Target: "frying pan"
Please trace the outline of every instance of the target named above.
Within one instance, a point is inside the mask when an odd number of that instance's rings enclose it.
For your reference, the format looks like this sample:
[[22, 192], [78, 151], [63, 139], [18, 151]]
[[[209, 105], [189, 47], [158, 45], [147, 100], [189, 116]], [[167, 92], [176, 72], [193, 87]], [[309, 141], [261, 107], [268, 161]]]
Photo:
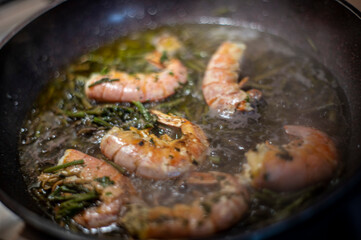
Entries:
[[[308, 54], [325, 66], [338, 80], [343, 92], [344, 112], [351, 128], [348, 147], [344, 149], [347, 153], [343, 177], [335, 190], [324, 195], [308, 208], [281, 221], [262, 228], [245, 230], [236, 228], [215, 235], [211, 239], [237, 239], [269, 237], [295, 225], [307, 223], [310, 219], [334, 207], [360, 183], [361, 175], [361, 93], [361, 26], [360, 13], [343, 1], [286, 0], [196, 0], [160, 0], [114, 1], [106, 0], [100, 1], [72, 0], [51, 7], [38, 17], [20, 27], [12, 33], [1, 43], [0, 58], [0, 83], [1, 89], [0, 100], [0, 200], [33, 227], [63, 239], [82, 239], [90, 236], [73, 233], [60, 227], [45, 216], [28, 192], [19, 167], [17, 146], [19, 141], [18, 137], [23, 121], [40, 91], [56, 73], [82, 54], [131, 32], [166, 24], [192, 23], [234, 25], [244, 26], [277, 35]], [[231, 10], [223, 16], [216, 15], [218, 10], [226, 7]]]

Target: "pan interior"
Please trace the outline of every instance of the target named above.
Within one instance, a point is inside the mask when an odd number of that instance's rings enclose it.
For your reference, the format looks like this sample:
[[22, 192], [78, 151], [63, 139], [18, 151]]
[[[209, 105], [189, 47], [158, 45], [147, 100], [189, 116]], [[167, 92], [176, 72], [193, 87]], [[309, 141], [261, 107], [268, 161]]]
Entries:
[[[40, 95], [34, 106], [21, 131], [20, 162], [29, 190], [44, 208], [44, 212], [52, 216], [53, 211], [42, 199], [34, 185], [38, 182], [37, 177], [46, 166], [55, 165], [67, 149], [74, 148], [92, 156], [104, 158], [99, 147], [99, 139], [103, 137], [108, 129], [104, 124], [94, 123], [94, 119], [99, 117], [113, 125], [122, 127], [126, 129], [130, 126], [144, 128], [143, 122], [132, 119], [120, 121], [112, 115], [102, 115], [90, 113], [101, 107], [122, 107], [131, 108], [133, 104], [103, 104], [87, 99], [84, 95], [84, 82], [95, 72], [101, 72], [111, 69], [133, 73], [155, 70], [145, 61], [145, 57], [155, 49], [151, 45], [155, 38], [168, 35], [177, 36], [183, 46], [178, 57], [188, 68], [188, 82], [177, 91], [175, 95], [160, 102], [150, 102], [144, 104], [146, 108], [154, 108], [182, 116], [200, 126], [208, 137], [210, 144], [210, 157], [198, 169], [202, 171], [218, 171], [233, 174], [241, 174], [246, 160], [244, 154], [258, 144], [268, 140], [274, 144], [286, 144], [289, 140], [282, 127], [286, 125], [300, 125], [311, 126], [327, 133], [336, 141], [339, 151], [346, 148], [349, 138], [349, 124], [343, 111], [342, 92], [334, 76], [324, 67], [298, 49], [292, 47], [286, 42], [274, 36], [247, 28], [216, 25], [189, 25], [180, 25], [133, 33], [81, 57], [73, 64], [58, 75]], [[255, 112], [237, 114], [227, 119], [219, 118], [212, 114], [203, 98], [201, 84], [207, 62], [217, 47], [224, 41], [243, 42], [247, 47], [239, 79], [251, 78], [244, 87], [248, 89], [256, 88], [262, 91], [265, 100], [255, 107]], [[256, 229], [278, 221], [298, 212], [310, 205], [326, 191], [331, 191], [338, 183], [343, 172], [339, 171], [335, 178], [326, 184], [319, 184], [297, 192], [279, 194], [271, 191], [252, 191], [251, 197], [252, 201], [250, 215], [240, 222], [238, 229]], [[174, 180], [164, 181], [149, 181], [132, 175], [131, 179], [138, 192], [149, 206], [172, 206], [176, 204], [190, 204], [193, 200], [191, 191], [187, 191]], [[85, 116], [75, 116], [71, 113], [80, 114], [86, 112]], [[345, 152], [340, 151], [341, 158], [345, 158]]]
[[[276, 7], [270, 3], [266, 4], [261, 1], [246, 1], [241, 4], [235, 1], [228, 2], [239, 11], [220, 11], [222, 4], [218, 2], [207, 4], [209, 9], [205, 10], [202, 1], [192, 5], [186, 1], [181, 3], [170, 1], [165, 5], [155, 2], [151, 4], [139, 2], [135, 4], [118, 4], [107, 1], [100, 5], [79, 3], [66, 3], [51, 11], [32, 23], [14, 37], [0, 52], [0, 60], [5, 63], [0, 67], [3, 88], [6, 94], [2, 95], [2, 109], [3, 114], [1, 124], [2, 131], [7, 141], [2, 141], [1, 146], [2, 152], [1, 169], [6, 169], [1, 175], [1, 189], [9, 196], [33, 211], [43, 214], [36, 204], [29, 195], [25, 187], [21, 188], [14, 188], [5, 183], [10, 179], [18, 186], [25, 186], [17, 161], [8, 161], [8, 159], [18, 159], [18, 134], [26, 115], [30, 110], [34, 101], [49, 80], [77, 57], [88, 51], [122, 36], [157, 25], [178, 21], [187, 22], [215, 23], [228, 24], [230, 18], [232, 24], [247, 25], [279, 36], [298, 48], [308, 52], [308, 56], [325, 66], [338, 81], [339, 86], [343, 89], [337, 93], [342, 103], [343, 112], [349, 121], [351, 131], [350, 142], [345, 149], [353, 153], [348, 155], [345, 170], [345, 180], [353, 175], [360, 165], [357, 160], [359, 156], [359, 143], [360, 130], [355, 126], [360, 118], [357, 111], [360, 101], [357, 91], [361, 88], [355, 80], [360, 78], [360, 73], [356, 70], [359, 63], [359, 58], [351, 58], [352, 52], [360, 52], [356, 43], [360, 38], [360, 34], [352, 26], [359, 24], [352, 15], [335, 3], [326, 5], [330, 11], [321, 17], [317, 16], [317, 10], [326, 7], [321, 3], [314, 4], [310, 10], [306, 11], [298, 2], [292, 3], [285, 1], [280, 2]], [[74, 16], [71, 23], [64, 28], [56, 24], [46, 24], [64, 21], [64, 17], [70, 13]], [[349, 45], [340, 45], [347, 38]], [[295, 33], [290, 26], [298, 26]], [[336, 20], [349, 27], [345, 29]], [[260, 6], [265, 11], [258, 12]], [[85, 9], [88, 11], [77, 11], [76, 9]], [[157, 14], [148, 9], [156, 9]], [[286, 16], [287, 20], [283, 19], [279, 16]], [[117, 15], [125, 17], [116, 19]], [[86, 18], [88, 27], [84, 26]], [[278, 25], [271, 25], [275, 21]], [[142, 8], [144, 13], [141, 19]], [[323, 19], [315, 22], [314, 19]], [[333, 41], [324, 41], [329, 38]], [[44, 32], [48, 33], [45, 37]]]

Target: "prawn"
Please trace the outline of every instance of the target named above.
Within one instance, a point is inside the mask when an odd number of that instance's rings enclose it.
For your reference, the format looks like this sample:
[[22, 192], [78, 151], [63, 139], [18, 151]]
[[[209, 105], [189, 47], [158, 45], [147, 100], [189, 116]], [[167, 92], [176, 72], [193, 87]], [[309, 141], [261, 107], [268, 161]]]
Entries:
[[284, 126], [286, 134], [289, 134], [298, 138], [287, 144], [280, 146], [276, 146], [269, 143], [258, 144], [255, 150], [250, 150], [245, 154], [248, 162], [246, 171], [250, 178], [253, 186], [257, 188], [266, 188], [278, 191], [290, 191], [300, 189], [321, 181], [325, 181], [331, 178], [339, 163], [338, 156], [335, 145], [331, 138], [324, 133], [316, 129], [309, 127], [293, 125]]
[[123, 130], [117, 127], [113, 127], [102, 139], [100, 146], [102, 153], [117, 164], [140, 176], [156, 179], [164, 179], [170, 177], [176, 177], [195, 168], [205, 159], [209, 144], [203, 131], [196, 125], [181, 117], [168, 115], [156, 110], [151, 110], [151, 113], [156, 115], [159, 123], [178, 128], [180, 128], [182, 135], [179, 139], [173, 139], [166, 134], [159, 137], [151, 133], [151, 129], [138, 130], [132, 126], [129, 131]]
[[238, 85], [237, 80], [239, 76], [238, 72], [240, 68], [240, 61], [243, 57], [246, 47], [243, 43], [223, 42], [211, 58], [208, 64], [202, 84], [202, 89], [205, 100], [210, 107], [210, 108], [215, 110], [223, 117], [228, 117], [233, 114], [236, 110], [243, 111], [253, 111], [252, 102], [261, 100], [262, 94], [259, 90], [253, 89], [246, 92], [240, 89], [248, 80], [248, 78], [243, 79]]
[[149, 207], [141, 205], [133, 205], [133, 207], [129, 207], [127, 211], [122, 218], [119, 218], [118, 224], [123, 226], [133, 235], [141, 239], [152, 238], [182, 238], [207, 236], [226, 229], [233, 225], [243, 217], [249, 208], [249, 195], [247, 187], [239, 182], [237, 177], [226, 173], [216, 172], [192, 172], [186, 182], [186, 186], [197, 185], [213, 186], [217, 190], [209, 192], [208, 190], [204, 196], [188, 204], [180, 203], [170, 207], [163, 206]]
[[63, 157], [59, 160], [58, 165], [59, 166], [81, 160], [82, 164], [73, 165], [65, 168], [58, 172], [54, 173], [42, 173], [38, 178], [45, 189], [51, 187], [53, 191], [57, 189], [57, 187], [64, 184], [67, 185], [71, 184], [83, 187], [89, 191], [96, 191], [98, 205], [87, 208], [77, 214], [73, 217], [74, 221], [87, 228], [95, 228], [109, 225], [116, 222], [120, 214], [120, 211], [123, 205], [127, 204], [136, 198], [136, 192], [130, 180], [109, 164], [102, 160], [93, 157], [76, 150], [69, 149], [64, 152]]
[[169, 59], [166, 54], [169, 52], [169, 56], [173, 56], [174, 54], [181, 46], [178, 40], [174, 37], [166, 35], [159, 38], [155, 41], [156, 49], [153, 53], [147, 55], [146, 58], [149, 62], [161, 69], [161, 72], [154, 72], [146, 74], [142, 73], [131, 74], [114, 70], [111, 71], [107, 74], [93, 74], [85, 85], [85, 90], [86, 96], [90, 99], [94, 99], [101, 102], [125, 102], [138, 101], [142, 102], [151, 101], [156, 101], [164, 99], [174, 94], [176, 89], [182, 84], [187, 83], [187, 68], [177, 59], [173, 58]]

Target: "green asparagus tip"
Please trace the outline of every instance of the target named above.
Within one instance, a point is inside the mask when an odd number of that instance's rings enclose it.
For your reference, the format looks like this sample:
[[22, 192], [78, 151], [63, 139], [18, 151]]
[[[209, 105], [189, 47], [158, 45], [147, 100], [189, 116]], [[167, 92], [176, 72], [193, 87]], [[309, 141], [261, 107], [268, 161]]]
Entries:
[[70, 166], [82, 164], [84, 164], [84, 160], [82, 159], [80, 160], [78, 160], [70, 162], [64, 164], [58, 165], [44, 169], [43, 172], [46, 173], [52, 173], [62, 169], [66, 168]]

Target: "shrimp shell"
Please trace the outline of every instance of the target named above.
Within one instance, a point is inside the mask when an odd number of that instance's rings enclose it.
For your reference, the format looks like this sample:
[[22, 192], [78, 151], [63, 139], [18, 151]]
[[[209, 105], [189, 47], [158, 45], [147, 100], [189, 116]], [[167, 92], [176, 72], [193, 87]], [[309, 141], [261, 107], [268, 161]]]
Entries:
[[[168, 97], [175, 93], [175, 91], [180, 85], [187, 82], [187, 70], [179, 60], [175, 59], [171, 59], [167, 64], [166, 68], [157, 73], [141, 74], [143, 73], [133, 74], [129, 74], [125, 72], [113, 71], [105, 75], [97, 74], [93, 74], [87, 82], [85, 86], [85, 92], [88, 98], [96, 100], [100, 102], [125, 102], [138, 101], [142, 102], [151, 101], [157, 101]], [[103, 79], [107, 79], [109, 80], [99, 84], [95, 84]]]
[[238, 72], [240, 68], [240, 61], [243, 57], [246, 47], [243, 43], [223, 42], [211, 58], [208, 64], [202, 84], [203, 95], [205, 100], [211, 109], [215, 110], [223, 117], [228, 117], [233, 114], [236, 110], [243, 111], [250, 111], [254, 110], [250, 103], [250, 99], [259, 100], [260, 96], [262, 95], [260, 91], [253, 89], [247, 92], [240, 89], [244, 83], [243, 81], [241, 85], [237, 84], [237, 80], [239, 76]]
[[116, 163], [135, 173], [140, 176], [155, 179], [162, 179], [179, 176], [193, 169], [197, 166], [205, 159], [209, 144], [203, 131], [198, 126], [183, 118], [175, 116], [168, 115], [155, 110], [150, 111], [158, 117], [158, 121], [169, 126], [177, 127], [181, 129], [183, 136], [179, 139], [172, 139], [166, 134], [159, 138], [150, 132], [151, 129], [139, 130], [132, 128], [128, 131], [114, 127], [103, 137], [100, 147], [103, 154]]
[[[81, 169], [77, 177], [87, 183], [87, 187], [95, 188], [100, 195], [100, 203], [96, 206], [85, 209], [80, 213], [74, 216], [74, 220], [81, 225], [87, 228], [95, 228], [109, 225], [116, 222], [119, 216], [122, 206], [131, 202], [132, 198], [136, 196], [136, 192], [130, 180], [109, 164], [102, 160], [98, 159], [76, 150], [72, 149], [67, 149], [58, 164], [62, 164], [82, 159], [85, 164], [70, 167], [65, 170], [69, 171], [73, 168]], [[103, 187], [99, 186], [99, 183], [94, 179], [99, 178], [106, 176], [115, 183], [109, 186]]]
[[334, 143], [331, 138], [324, 133], [316, 129], [304, 126], [288, 125], [284, 127], [287, 134], [298, 137], [298, 138], [285, 145], [279, 146], [275, 146], [268, 143], [257, 145], [256, 150], [251, 150], [246, 153], [248, 164], [248, 170], [253, 186], [257, 188], [266, 188], [278, 191], [288, 191], [297, 190], [309, 186], [318, 182], [329, 180], [333, 175], [339, 164], [338, 154]]
[[141, 239], [150, 238], [175, 238], [198, 237], [207, 236], [228, 228], [241, 219], [245, 214], [249, 207], [249, 197], [247, 188], [238, 181], [237, 177], [225, 173], [217, 172], [200, 173], [191, 173], [190, 178], [194, 177], [198, 179], [196, 184], [201, 184], [203, 177], [206, 178], [205, 184], [208, 185], [210, 178], [220, 186], [220, 190], [215, 192], [208, 193], [203, 197], [196, 200], [189, 204], [177, 204], [171, 207], [159, 206], [150, 208], [142, 206], [133, 206], [123, 217], [119, 219], [119, 223], [127, 228], [131, 234]]

